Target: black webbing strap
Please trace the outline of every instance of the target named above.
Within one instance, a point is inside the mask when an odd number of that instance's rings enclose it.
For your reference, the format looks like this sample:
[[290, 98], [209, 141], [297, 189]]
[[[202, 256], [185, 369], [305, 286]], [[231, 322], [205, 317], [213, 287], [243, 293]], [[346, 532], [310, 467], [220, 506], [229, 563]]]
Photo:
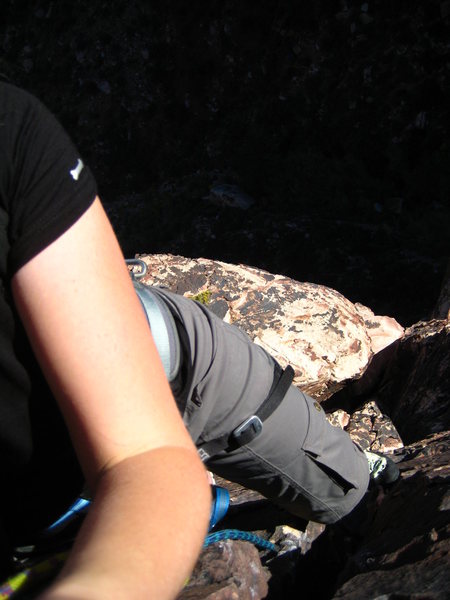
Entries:
[[249, 443], [259, 435], [263, 428], [263, 423], [277, 408], [286, 394], [292, 382], [294, 375], [294, 369], [289, 365], [284, 371], [277, 363], [275, 367], [273, 384], [268, 395], [255, 413], [248, 418], [230, 433], [205, 443], [198, 447], [198, 451], [202, 461], [205, 462], [223, 450], [230, 451], [234, 450]]

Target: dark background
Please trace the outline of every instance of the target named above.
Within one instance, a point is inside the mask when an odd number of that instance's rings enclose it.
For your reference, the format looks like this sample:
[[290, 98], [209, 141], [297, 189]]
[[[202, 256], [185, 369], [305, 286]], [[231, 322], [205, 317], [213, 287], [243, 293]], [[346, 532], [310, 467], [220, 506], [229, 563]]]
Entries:
[[[378, 312], [395, 316], [404, 326], [430, 316], [438, 295], [449, 251], [450, 193], [449, 91], [450, 87], [450, 2], [434, 0], [281, 2], [232, 0], [196, 2], [93, 0], [0, 0], [0, 68], [12, 81], [36, 94], [61, 120], [95, 174], [101, 195], [126, 254], [166, 252], [246, 263], [303, 280], [329, 285]], [[230, 206], [209, 192], [216, 183], [234, 184], [255, 201], [248, 211]]]

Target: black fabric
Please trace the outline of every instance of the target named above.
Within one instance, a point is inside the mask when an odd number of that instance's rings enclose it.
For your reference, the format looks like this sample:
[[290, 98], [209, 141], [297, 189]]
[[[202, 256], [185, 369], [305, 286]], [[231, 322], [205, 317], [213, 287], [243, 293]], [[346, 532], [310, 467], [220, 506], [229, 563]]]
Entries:
[[80, 156], [63, 129], [47, 109], [31, 95], [8, 84], [0, 83], [0, 207], [7, 213], [9, 246], [8, 263], [10, 275], [58, 237], [80, 217], [96, 196], [96, 186], [87, 166], [77, 173], [76, 169]]
[[289, 364], [285, 370], [278, 373], [278, 377], [275, 385], [266, 399], [255, 414], [264, 422], [277, 408], [286, 394], [294, 378], [294, 370]]
[[4, 527], [17, 533], [29, 523], [38, 524], [41, 507], [60, 503], [56, 498], [64, 486], [64, 481], [69, 475], [65, 465], [78, 469], [64, 425], [34, 358], [14, 308], [10, 288], [11, 278], [20, 268], [65, 232], [91, 205], [96, 195], [96, 184], [88, 168], [84, 166], [77, 151], [60, 125], [47, 109], [31, 95], [9, 84], [0, 81], [0, 470]]

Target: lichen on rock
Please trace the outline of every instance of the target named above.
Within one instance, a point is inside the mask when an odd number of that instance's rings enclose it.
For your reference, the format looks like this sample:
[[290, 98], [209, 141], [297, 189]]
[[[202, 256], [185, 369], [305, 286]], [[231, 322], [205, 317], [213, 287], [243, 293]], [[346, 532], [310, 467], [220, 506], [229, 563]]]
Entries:
[[374, 354], [403, 335], [403, 329], [393, 318], [376, 316], [369, 308], [354, 304], [338, 292], [328, 287], [312, 283], [295, 281], [282, 275], [276, 275], [245, 265], [233, 265], [218, 261], [199, 258], [193, 259], [170, 255], [139, 255], [148, 265], [147, 275], [142, 281], [149, 285], [163, 285], [173, 291], [203, 302], [220, 317], [244, 330], [254, 342], [260, 345], [273, 355], [283, 367], [289, 364], [295, 369], [294, 383], [304, 391], [319, 399], [324, 400], [343, 387], [347, 381], [359, 378], [364, 372]]

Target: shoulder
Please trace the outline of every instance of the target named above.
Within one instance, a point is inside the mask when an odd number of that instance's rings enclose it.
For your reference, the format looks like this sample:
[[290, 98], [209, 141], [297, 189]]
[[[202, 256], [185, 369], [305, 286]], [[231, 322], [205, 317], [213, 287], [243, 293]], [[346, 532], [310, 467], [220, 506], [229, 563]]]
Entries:
[[15, 142], [18, 140], [23, 142], [26, 150], [30, 144], [34, 142], [36, 137], [43, 137], [42, 143], [52, 135], [66, 136], [65, 132], [54, 115], [38, 98], [31, 93], [8, 82], [0, 81], [0, 143], [4, 146], [12, 143], [17, 150]]
[[24, 149], [19, 147], [22, 140], [26, 149], [31, 141], [27, 138], [38, 128], [40, 123], [48, 120], [47, 111], [42, 103], [34, 96], [30, 93], [10, 83], [0, 81], [0, 151], [3, 155], [2, 164], [8, 164], [12, 159], [12, 154], [16, 154]]
[[30, 93], [10, 83], [0, 80], [0, 114], [5, 115], [5, 113], [11, 114], [12, 113], [18, 113], [22, 111], [26, 112], [32, 108], [41, 109], [42, 105], [38, 99]]
[[92, 203], [96, 195], [96, 184], [90, 170], [84, 167], [84, 161], [57, 118], [47, 109], [43, 103], [28, 92], [8, 83], [0, 82], [0, 208], [4, 209], [8, 217], [7, 234], [10, 246], [9, 258], [10, 268], [14, 273], [26, 262], [68, 228]]

